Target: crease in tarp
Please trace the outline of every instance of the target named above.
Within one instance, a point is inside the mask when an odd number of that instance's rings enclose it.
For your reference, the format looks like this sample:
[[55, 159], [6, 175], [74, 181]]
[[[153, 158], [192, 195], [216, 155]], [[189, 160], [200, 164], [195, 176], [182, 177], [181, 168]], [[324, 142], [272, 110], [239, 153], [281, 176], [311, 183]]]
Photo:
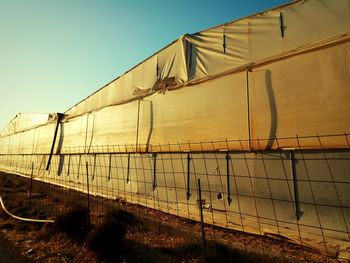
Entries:
[[[118, 86], [118, 88], [108, 85], [103, 88], [111, 89], [110, 93], [112, 101], [98, 100], [92, 97], [97, 96], [101, 89], [65, 112], [70, 115], [77, 115], [84, 112], [130, 100], [136, 85], [140, 90], [152, 87], [157, 77], [156, 65], [152, 66], [146, 66], [155, 59], [159, 67], [168, 70], [168, 76], [166, 72], [161, 73], [163, 78], [172, 77], [178, 78], [180, 83], [185, 82], [184, 86], [189, 85], [191, 81], [198, 80], [241, 67], [250, 63], [256, 63], [262, 59], [294, 50], [301, 47], [306, 43], [312, 43], [321, 39], [326, 39], [335, 34], [344, 33], [350, 25], [347, 16], [348, 0], [339, 0], [332, 2], [324, 0], [307, 0], [293, 3], [269, 10], [246, 18], [231, 22], [193, 34], [186, 34], [163, 49], [140, 63], [124, 74], [131, 77], [131, 86]], [[138, 72], [142, 67], [144, 72], [151, 72], [143, 84], [137, 80], [140, 76]], [[121, 90], [132, 89], [123, 98], [117, 99]], [[222, 38], [224, 34], [226, 41], [225, 53], [227, 57], [223, 56]], [[283, 11], [284, 30], [283, 37], [281, 37], [281, 15]], [[161, 60], [166, 64], [161, 65], [158, 58], [167, 52], [167, 57]], [[114, 82], [119, 82], [121, 78], [117, 78]], [[318, 16], [314, 16], [314, 12], [318, 12]], [[175, 59], [179, 63], [174, 63]]]
[[[190, 81], [176, 85], [177, 86], [170, 87], [166, 90], [171, 91], [176, 90], [184, 87], [199, 84], [217, 78], [227, 75], [259, 67], [273, 62], [279, 60], [287, 58], [292, 56], [296, 56], [321, 49], [326, 48], [330, 46], [338, 45], [341, 43], [350, 41], [350, 33], [346, 33], [329, 39], [310, 44], [307, 44], [298, 49], [293, 50], [277, 56], [272, 57], [259, 61], [255, 63], [250, 63], [246, 65], [212, 76], [197, 80]], [[156, 92], [152, 90], [151, 92], [142, 96], [138, 96], [115, 104], [108, 105], [107, 107], [111, 107], [125, 104], [141, 99], [154, 95]], [[66, 115], [62, 121], [62, 123], [80, 116], [84, 115], [88, 113], [99, 111], [106, 108], [104, 105], [103, 107], [97, 108], [93, 110], [76, 115]], [[47, 122], [42, 124], [37, 125], [14, 132], [10, 134], [6, 134], [1, 136], [2, 138], [34, 129], [45, 126], [51, 122]], [[3, 132], [9, 125], [14, 125], [12, 120], [2, 131]], [[15, 117], [13, 120], [17, 119]]]
[[[297, 56], [308, 52], [312, 52], [322, 48], [326, 48], [330, 46], [337, 45], [345, 41], [345, 42], [350, 41], [350, 31], [349, 33], [338, 35], [329, 39], [324, 40], [313, 43], [309, 43], [299, 48], [274, 56], [265, 58], [260, 60], [253, 63], [248, 63], [239, 67], [220, 73], [210, 76], [204, 77], [200, 79], [193, 80], [170, 87], [166, 90], [170, 91], [179, 89], [184, 87], [198, 84], [224, 76], [235, 73], [244, 71], [262, 66], [273, 62], [279, 60], [288, 58], [292, 56]], [[131, 102], [137, 100], [141, 98], [145, 98], [151, 96], [157, 92], [151, 90], [150, 92], [141, 96], [137, 96], [124, 101], [118, 103], [100, 107], [90, 111], [89, 112], [94, 112], [110, 106], [115, 106], [120, 105]], [[87, 112], [85, 112], [76, 115], [72, 114], [65, 117], [68, 119], [80, 116], [86, 114]]]
[[[242, 76], [246, 70], [255, 70], [259, 68], [266, 71], [273, 69], [272, 74], [276, 83], [271, 84], [282, 95], [278, 103], [287, 103], [284, 96], [294, 89], [291, 83], [283, 83], [283, 76], [288, 77], [292, 72], [288, 72], [289, 68], [294, 68], [295, 72], [299, 70], [299, 66], [306, 69], [294, 78], [305, 78], [309, 75], [320, 75], [324, 80], [319, 86], [327, 85], [330, 91], [334, 82], [338, 83], [337, 96], [343, 92], [342, 81], [334, 80], [332, 75], [347, 74], [346, 67], [341, 73], [338, 67], [325, 66], [334, 60], [334, 55], [340, 58], [339, 52], [346, 54], [349, 38], [349, 21], [342, 23], [348, 13], [349, 1], [339, 0], [332, 2], [308, 0], [303, 2], [302, 6], [297, 4], [288, 5], [289, 10], [283, 9], [286, 28], [284, 40], [281, 42], [279, 12], [268, 12], [237, 22], [222, 25], [213, 30], [203, 31], [197, 34], [185, 35], [155, 54], [100, 90], [74, 106], [65, 113], [68, 114], [62, 124], [72, 134], [65, 134], [64, 139], [67, 144], [78, 145], [81, 140], [73, 140], [80, 134], [90, 135], [91, 126], [79, 117], [90, 113], [96, 116], [96, 127], [93, 131], [91, 141], [92, 147], [96, 144], [117, 144], [124, 141], [128, 144], [134, 144], [135, 123], [139, 118], [134, 117], [136, 101], [151, 98], [154, 110], [144, 107], [141, 112], [143, 126], [141, 135], [146, 134], [152, 128], [150, 143], [163, 143], [176, 137], [186, 141], [219, 139], [224, 140], [247, 137], [246, 131], [240, 126], [245, 126], [246, 122], [239, 119], [240, 115], [246, 115], [248, 109], [240, 100], [245, 100], [246, 96], [239, 93], [245, 86]], [[40, 145], [49, 144], [48, 130], [53, 126], [43, 124], [38, 131], [11, 137], [11, 145], [18, 147], [12, 151], [31, 149], [26, 141], [37, 135]], [[330, 18], [328, 27], [317, 32], [318, 28], [306, 29], [302, 28], [297, 32], [292, 20], [297, 18], [292, 12], [300, 13], [305, 22], [305, 27], [309, 26], [312, 18], [308, 15], [313, 8], [321, 11], [320, 18], [315, 19], [315, 26], [324, 26], [324, 21], [317, 23], [324, 16]], [[178, 79], [179, 84], [170, 85], [156, 92], [153, 88], [158, 76], [157, 67], [160, 67], [161, 75], [165, 79], [174, 77]], [[271, 107], [266, 96], [266, 77], [262, 76], [259, 80], [256, 76], [252, 76], [258, 82], [256, 90], [266, 100], [256, 104], [260, 107], [265, 103], [266, 108]], [[288, 63], [303, 54], [314, 62], [310, 63], [299, 58], [297, 66]], [[264, 124], [254, 119], [254, 127], [262, 126], [261, 134], [265, 135], [267, 126], [271, 123]], [[333, 117], [344, 116], [348, 109], [344, 103], [337, 106], [341, 114]], [[315, 113], [307, 124], [312, 126], [322, 118]], [[223, 33], [227, 41], [226, 51], [228, 55], [223, 55], [222, 44]], [[272, 121], [267, 109], [260, 120]], [[247, 51], [236, 58], [233, 51], [244, 50], [246, 46]], [[309, 94], [316, 104], [323, 103], [314, 94]], [[298, 114], [298, 108], [285, 118], [289, 119]], [[327, 128], [332, 132], [333, 127], [344, 127], [340, 122]], [[141, 94], [133, 95], [135, 87], [139, 87]], [[305, 83], [300, 81], [293, 84], [297, 88]], [[317, 90], [311, 83], [305, 90], [312, 88], [317, 94]], [[232, 101], [228, 102], [221, 92], [228, 95]], [[290, 135], [288, 129], [278, 136]], [[326, 49], [337, 46], [338, 52]], [[325, 107], [334, 106], [326, 100]], [[310, 31], [312, 34], [303, 37], [304, 33]], [[276, 65], [281, 65], [285, 68], [281, 71]], [[296, 39], [290, 39], [294, 35], [302, 37]], [[295, 21], [298, 25], [302, 25], [303, 21]], [[227, 56], [233, 60], [221, 60]], [[309, 134], [311, 128], [301, 135]], [[192, 88], [180, 90], [187, 86], [192, 86]], [[2, 143], [7, 147], [8, 140]], [[294, 123], [295, 128], [302, 126]], [[232, 108], [230, 104], [235, 104], [236, 108]], [[324, 4], [327, 8], [317, 6]], [[312, 104], [306, 100], [305, 105]], [[316, 112], [321, 109], [313, 107]], [[255, 129], [253, 135], [259, 133]], [[271, 55], [271, 50], [277, 51]], [[319, 63], [323, 58], [325, 63]], [[259, 43], [264, 47], [257, 47]], [[231, 126], [227, 128], [223, 123]], [[87, 126], [88, 130], [81, 130]], [[335, 18], [334, 14], [340, 14]], [[142, 85], [144, 81], [148, 85]], [[285, 90], [280, 90], [285, 86]]]

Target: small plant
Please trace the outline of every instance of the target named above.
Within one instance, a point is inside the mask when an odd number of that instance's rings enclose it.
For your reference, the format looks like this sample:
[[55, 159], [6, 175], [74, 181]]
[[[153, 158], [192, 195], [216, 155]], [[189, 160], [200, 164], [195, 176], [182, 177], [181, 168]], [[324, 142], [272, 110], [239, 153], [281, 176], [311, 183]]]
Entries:
[[104, 218], [103, 223], [95, 228], [91, 233], [88, 238], [88, 247], [93, 251], [94, 251], [100, 260], [119, 260], [124, 246], [124, 237], [126, 233], [128, 218], [133, 219], [132, 215], [122, 210], [114, 209], [107, 212]]
[[125, 210], [118, 208], [110, 208], [106, 213], [104, 217], [104, 221], [115, 220], [116, 220], [121, 223], [127, 225], [136, 225], [138, 222], [137, 218], [131, 213]]
[[70, 237], [76, 239], [81, 239], [88, 233], [90, 225], [89, 222], [89, 212], [87, 208], [79, 205], [76, 205], [57, 217], [55, 221], [55, 228], [60, 232], [66, 233]]

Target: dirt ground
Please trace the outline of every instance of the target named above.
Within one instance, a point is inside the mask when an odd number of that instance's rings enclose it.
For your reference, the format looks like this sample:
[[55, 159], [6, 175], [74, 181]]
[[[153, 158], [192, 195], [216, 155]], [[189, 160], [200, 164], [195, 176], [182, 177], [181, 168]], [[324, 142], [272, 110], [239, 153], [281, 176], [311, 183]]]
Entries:
[[[15, 251], [27, 262], [79, 262], [83, 263], [98, 262], [202, 262], [204, 253], [200, 236], [201, 228], [199, 223], [136, 205], [132, 205], [119, 200], [107, 200], [102, 198], [90, 197], [89, 202], [89, 219], [88, 226], [75, 236], [64, 228], [70, 224], [72, 220], [61, 219], [75, 207], [86, 203], [86, 195], [78, 192], [39, 182], [34, 181], [31, 188], [29, 179], [15, 175], [0, 173], [0, 193], [9, 212], [22, 217], [41, 219], [54, 219], [57, 223], [36, 223], [20, 221], [11, 217], [0, 208], [0, 227], [1, 237], [7, 240]], [[338, 262], [309, 248], [299, 246], [291, 243], [287, 240], [262, 237], [210, 226], [204, 226], [207, 239], [206, 249], [208, 262]], [[106, 215], [113, 210], [118, 212], [118, 220], [107, 220]], [[108, 248], [113, 251], [113, 257], [104, 257], [102, 252]], [[117, 234], [110, 236], [113, 231], [120, 232], [119, 240], [115, 241]], [[95, 238], [95, 242], [90, 241]]]

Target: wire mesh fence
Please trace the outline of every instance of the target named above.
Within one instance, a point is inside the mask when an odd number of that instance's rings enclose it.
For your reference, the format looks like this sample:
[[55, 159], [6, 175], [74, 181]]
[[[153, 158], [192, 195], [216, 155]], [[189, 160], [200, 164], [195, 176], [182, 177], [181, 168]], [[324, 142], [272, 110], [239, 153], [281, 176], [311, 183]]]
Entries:
[[[254, 146], [254, 150], [247, 150], [243, 141], [220, 142], [184, 143], [143, 147], [133, 145], [88, 147], [69, 148], [61, 149], [61, 154], [23, 154], [13, 153], [0, 155], [0, 170], [22, 175], [26, 189], [23, 193], [29, 201], [39, 192], [49, 195], [48, 200], [65, 204], [83, 200], [89, 208], [91, 222], [97, 224], [102, 215], [112, 207], [122, 207], [141, 219], [143, 224], [133, 228], [131, 237], [148, 246], [161, 246], [162, 240], [171, 238], [173, 245], [178, 247], [193, 241], [201, 246], [203, 231], [207, 239], [238, 250], [267, 262], [273, 259], [284, 262], [302, 261], [319, 262], [349, 259], [348, 248], [350, 244], [350, 194], [350, 147], [347, 133], [342, 135], [298, 137], [274, 139], [275, 149], [266, 150], [266, 140], [256, 140], [249, 143]], [[240, 145], [240, 149], [230, 150], [221, 145]], [[292, 148], [281, 147], [287, 140], [297, 146]], [[331, 148], [328, 143], [336, 141], [346, 142]], [[189, 256], [195, 252], [189, 247], [186, 252]], [[198, 178], [201, 183], [201, 191], [198, 193]], [[201, 229], [201, 213], [205, 224]], [[64, 209], [64, 205], [54, 210]], [[137, 149], [148, 149], [141, 152]]]

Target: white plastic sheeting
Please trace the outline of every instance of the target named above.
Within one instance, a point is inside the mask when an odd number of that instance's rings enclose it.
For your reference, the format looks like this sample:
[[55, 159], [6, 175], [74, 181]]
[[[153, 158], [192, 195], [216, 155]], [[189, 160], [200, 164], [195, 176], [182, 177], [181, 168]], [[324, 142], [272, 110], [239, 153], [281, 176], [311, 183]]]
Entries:
[[350, 24], [349, 13], [350, 5], [348, 0], [338, 0], [334, 1], [322, 0], [301, 1], [256, 15], [193, 34], [187, 34], [182, 37], [129, 71], [89, 97], [68, 110], [66, 114], [74, 116], [115, 104], [124, 102], [139, 96], [134, 94], [134, 89], [140, 89], [152, 92], [151, 88], [157, 79], [166, 79], [174, 76], [178, 84], [207, 78], [225, 72], [243, 67], [248, 68], [253, 64], [263, 60], [270, 60], [279, 55], [293, 52], [297, 49], [302, 49], [308, 45], [315, 44], [319, 41], [349, 33]]
[[[133, 153], [54, 155], [49, 172], [44, 170], [49, 155], [0, 155], [0, 169], [30, 175], [33, 161], [34, 162], [33, 173], [35, 179], [87, 192], [86, 179], [89, 175], [89, 193], [113, 199], [117, 198], [179, 216], [199, 220], [197, 198], [197, 179], [200, 178], [202, 186], [202, 197], [205, 201], [204, 216], [205, 223], [262, 235], [283, 236], [305, 246], [311, 246], [336, 258], [338, 252], [346, 252], [350, 244], [349, 236], [350, 218], [349, 200], [350, 179], [346, 171], [350, 169], [350, 153], [346, 151], [333, 151], [327, 151], [327, 162], [322, 151], [308, 151], [296, 152], [293, 161], [289, 152], [268, 151], [257, 153], [232, 152], [228, 162], [225, 152], [205, 153], [190, 153], [191, 159], [188, 164], [188, 153], [157, 153], [156, 171], [154, 168], [154, 155]], [[229, 165], [230, 182], [227, 181], [227, 165]], [[292, 165], [296, 168], [293, 176]], [[86, 162], [88, 166], [88, 176], [86, 170]], [[218, 199], [218, 193], [224, 197]], [[187, 200], [187, 191], [190, 196]], [[230, 196], [231, 202], [227, 202]]]
[[[57, 136], [54, 147], [54, 169], [61, 166], [63, 173], [67, 170], [66, 155], [73, 159], [79, 157], [78, 172], [86, 160], [91, 164], [91, 158], [97, 158], [97, 163], [107, 153], [119, 154], [122, 167], [128, 152], [138, 159], [147, 158], [146, 165], [135, 162], [135, 167], [139, 165], [145, 171], [152, 172], [152, 167], [145, 169], [151, 162], [150, 154], [141, 153], [173, 154], [176, 163], [163, 165], [163, 177], [175, 180], [174, 174], [181, 176], [181, 185], [186, 174], [183, 162], [186, 158], [185, 152], [215, 152], [211, 159], [220, 157], [218, 163], [204, 164], [200, 160], [194, 161], [197, 170], [210, 169], [197, 174], [214, 173], [206, 183], [212, 188], [222, 191], [228, 187], [219, 186], [218, 177], [223, 176], [225, 157], [220, 151], [234, 151], [236, 158], [231, 168], [237, 177], [234, 204], [228, 209], [223, 202], [213, 203], [215, 222], [222, 226], [260, 234], [267, 232], [284, 235], [292, 239], [317, 247], [323, 242], [336, 251], [345, 251], [349, 245], [349, 188], [348, 180], [349, 162], [348, 156], [350, 127], [350, 0], [303, 0], [191, 35], [187, 34], [180, 38], [65, 112], [65, 116], [58, 125]], [[0, 156], [4, 162], [0, 168], [27, 175], [29, 167], [21, 167], [23, 159], [35, 154], [38, 179], [54, 183], [58, 183], [52, 174], [44, 171], [52, 145], [57, 123], [57, 114], [46, 115], [22, 115], [14, 119], [0, 134]], [[125, 185], [125, 178], [110, 188], [112, 192], [107, 194], [98, 192], [100, 188], [92, 186], [91, 191], [111, 198], [122, 197], [133, 203], [145, 204], [151, 187], [151, 180], [147, 189], [142, 192], [145, 182], [137, 179]], [[173, 200], [168, 188], [159, 187], [157, 200], [163, 200], [163, 206], [153, 208], [184, 216], [188, 211], [183, 201]], [[290, 169], [291, 160], [269, 151], [280, 149], [297, 150], [296, 171], [297, 179], [283, 178]], [[295, 216], [293, 196], [290, 191], [291, 181], [298, 180], [302, 216], [299, 223]], [[71, 185], [68, 179], [63, 185], [84, 191], [78, 184]], [[184, 189], [177, 189], [180, 199], [185, 198]], [[112, 178], [122, 174], [111, 167]], [[99, 174], [100, 181], [107, 169], [105, 164]], [[244, 220], [241, 226], [237, 225], [238, 219]], [[267, 186], [270, 182], [271, 192], [267, 192]], [[317, 196], [309, 197], [312, 190]], [[334, 157], [332, 161], [327, 160], [327, 156]], [[331, 169], [336, 170], [334, 179]], [[230, 217], [229, 224], [223, 220]], [[324, 149], [333, 149], [326, 154]], [[260, 151], [251, 154], [245, 151]], [[124, 184], [123, 190], [118, 184]], [[262, 158], [255, 158], [260, 153]], [[309, 176], [317, 177], [314, 181]], [[103, 185], [109, 182], [98, 182]]]
[[[236, 150], [247, 149], [275, 149], [279, 147], [292, 148], [302, 147], [307, 148], [319, 147], [319, 143], [311, 140], [298, 146], [296, 140], [284, 141], [284, 145], [277, 145], [273, 138], [350, 133], [350, 94], [347, 90], [350, 77], [350, 18], [350, 0], [307, 0], [294, 3], [191, 35], [186, 34], [67, 111], [59, 129], [60, 144], [56, 143], [59, 152], [63, 146], [69, 153], [80, 146], [87, 153], [92, 146], [133, 145], [137, 151], [156, 149], [156, 145], [216, 141], [223, 141], [216, 148]], [[36, 124], [44, 124], [45, 115], [38, 115], [39, 122], [30, 123], [21, 117], [20, 125], [16, 118], [1, 134], [1, 152], [23, 150], [45, 152], [51, 147], [54, 130], [54, 125], [38, 128], [33, 131], [24, 131]], [[325, 142], [324, 147], [335, 148], [347, 147], [346, 142], [335, 138]], [[242, 145], [227, 141], [242, 140]], [[5, 138], [14, 132], [14, 138]], [[209, 150], [198, 147], [191, 150]], [[256, 139], [265, 140], [257, 145]]]
[[[328, 135], [350, 133], [350, 94], [348, 90], [350, 71], [350, 41], [336, 43], [269, 63], [248, 71], [240, 71], [186, 87], [166, 92], [158, 92], [139, 100], [112, 106], [74, 117], [68, 115], [60, 125], [57, 136], [61, 139], [56, 142], [56, 152], [63, 148], [63, 153], [78, 152], [88, 152], [91, 147], [102, 146], [101, 151], [111, 151], [114, 145], [133, 145], [139, 151], [158, 150], [156, 145], [218, 141], [223, 143], [215, 145], [217, 149], [241, 150], [245, 149], [256, 150], [284, 148], [301, 148], [316, 149], [321, 147], [315, 138], [298, 143], [295, 139], [284, 140], [278, 146], [274, 138], [283, 138], [301, 136]], [[0, 137], [1, 152], [34, 152], [47, 153], [51, 146], [55, 128], [55, 121], [51, 120], [50, 124]], [[348, 148], [347, 141], [340, 137], [330, 137], [323, 141], [323, 148]], [[210, 150], [213, 148], [197, 144], [191, 150]], [[234, 141], [236, 140], [242, 140], [242, 145]], [[263, 140], [257, 145], [257, 139]]]
[[36, 127], [37, 126], [44, 125], [49, 121], [50, 117], [50, 115], [46, 113], [40, 114], [36, 113], [30, 114], [32, 113], [19, 113], [10, 122], [6, 127], [2, 129], [0, 133], [0, 137], [13, 134], [21, 131]]

